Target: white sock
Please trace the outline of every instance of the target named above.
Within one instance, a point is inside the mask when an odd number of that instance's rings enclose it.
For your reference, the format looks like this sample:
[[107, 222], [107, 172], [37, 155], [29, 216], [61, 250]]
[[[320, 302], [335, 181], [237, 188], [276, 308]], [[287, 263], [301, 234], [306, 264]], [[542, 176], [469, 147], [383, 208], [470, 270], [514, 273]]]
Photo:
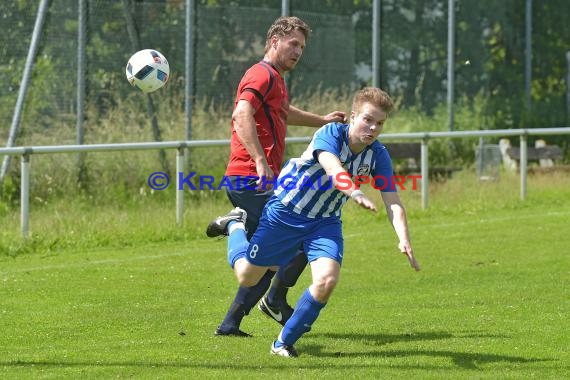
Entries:
[[245, 226], [243, 222], [236, 222], [238, 221], [231, 223], [230, 224], [228, 228], [228, 234], [233, 234], [231, 233], [237, 229], [240, 229], [245, 231]]

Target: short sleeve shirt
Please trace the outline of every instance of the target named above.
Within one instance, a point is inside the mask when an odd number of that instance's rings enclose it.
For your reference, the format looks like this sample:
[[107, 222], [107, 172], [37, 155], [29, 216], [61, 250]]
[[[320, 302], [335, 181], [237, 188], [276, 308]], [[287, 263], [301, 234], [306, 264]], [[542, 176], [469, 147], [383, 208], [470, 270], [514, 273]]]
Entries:
[[[277, 70], [269, 62], [261, 61], [249, 68], [240, 81], [235, 97], [234, 108], [240, 100], [247, 100], [255, 110], [254, 116], [258, 138], [266, 156], [268, 164], [277, 177], [281, 169], [285, 149], [286, 121], [289, 109], [288, 93], [285, 82]], [[226, 171], [226, 175], [253, 176], [257, 175], [255, 163], [249, 153], [240, 141], [236, 133], [232, 121], [231, 149], [230, 158]]]
[[[350, 150], [348, 136], [349, 125], [333, 122], [324, 126], [317, 131], [308, 147], [300, 158], [290, 159], [278, 178], [275, 194], [287, 208], [298, 214], [311, 218], [317, 218], [335, 216], [340, 216], [341, 209], [348, 199], [344, 193], [333, 186], [332, 179], [327, 174], [316, 158], [316, 153], [320, 151], [327, 151], [338, 157], [343, 167], [352, 178], [359, 176], [368, 176], [374, 187], [383, 192], [397, 192], [393, 182], [393, 172], [391, 159], [386, 147], [377, 140], [356, 155]], [[349, 183], [347, 177], [345, 183]]]

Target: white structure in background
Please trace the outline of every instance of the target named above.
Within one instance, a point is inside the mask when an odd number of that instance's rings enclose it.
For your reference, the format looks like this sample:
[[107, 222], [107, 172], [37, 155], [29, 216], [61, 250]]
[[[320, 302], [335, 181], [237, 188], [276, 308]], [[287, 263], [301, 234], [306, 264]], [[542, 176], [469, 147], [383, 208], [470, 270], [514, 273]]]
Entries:
[[503, 164], [506, 170], [513, 172], [517, 171], [517, 161], [511, 158], [507, 152], [508, 150], [511, 146], [510, 140], [505, 138], [499, 140], [499, 147], [502, 157]]
[[[540, 157], [539, 162], [540, 167], [553, 167], [554, 163], [552, 159], [550, 158], [541, 158]], [[535, 141], [535, 148], [546, 148], [547, 144], [545, 140], [540, 139]]]
[[481, 181], [493, 181], [499, 178], [500, 167], [502, 159], [502, 153], [498, 144], [480, 144], [476, 152], [477, 175]]

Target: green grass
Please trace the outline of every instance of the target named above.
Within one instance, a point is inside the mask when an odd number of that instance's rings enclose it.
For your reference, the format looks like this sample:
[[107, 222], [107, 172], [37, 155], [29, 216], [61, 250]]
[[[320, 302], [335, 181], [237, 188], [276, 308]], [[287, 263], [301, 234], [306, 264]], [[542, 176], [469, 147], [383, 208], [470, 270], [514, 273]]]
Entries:
[[[570, 179], [556, 176], [529, 178], [529, 200], [518, 201], [518, 178], [504, 174], [499, 182], [480, 184], [467, 172], [456, 179], [430, 187], [430, 209], [421, 211], [418, 191], [401, 193], [408, 207], [413, 244], [423, 272], [415, 273], [397, 250], [395, 236], [383, 213], [372, 215], [349, 204], [343, 214], [346, 250], [340, 284], [312, 330], [297, 343], [301, 358], [293, 360], [269, 356], [269, 347], [280, 327], [254, 310], [241, 326], [256, 336], [251, 339], [221, 338], [212, 336], [234, 295], [236, 282], [225, 260], [226, 241], [206, 240], [202, 231], [207, 220], [228, 208], [227, 201], [212, 197], [187, 203], [185, 228], [175, 227], [173, 192], [138, 198], [112, 206], [86, 200], [64, 201], [32, 207], [31, 224], [34, 237], [27, 242], [17, 241], [18, 223], [16, 211], [6, 213], [0, 220], [6, 227], [0, 236], [4, 254], [0, 256], [0, 378], [265, 378], [419, 378], [518, 378], [557, 379], [570, 377], [570, 270], [568, 222], [570, 218]], [[309, 273], [305, 273], [289, 294], [292, 302], [310, 282]]]

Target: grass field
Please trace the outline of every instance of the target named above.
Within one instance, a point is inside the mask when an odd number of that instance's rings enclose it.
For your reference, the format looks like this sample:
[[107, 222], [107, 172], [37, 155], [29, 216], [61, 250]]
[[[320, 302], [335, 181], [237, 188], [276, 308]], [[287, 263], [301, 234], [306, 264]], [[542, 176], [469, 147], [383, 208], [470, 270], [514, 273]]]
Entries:
[[[372, 215], [349, 204], [344, 213], [346, 254], [339, 286], [310, 333], [297, 342], [298, 360], [269, 356], [269, 345], [279, 331], [279, 326], [254, 309], [241, 328], [256, 335], [252, 339], [224, 338], [212, 336], [236, 290], [235, 280], [225, 261], [225, 240], [208, 240], [200, 235], [207, 220], [228, 208], [225, 200], [188, 209], [185, 232], [172, 232], [173, 206], [104, 209], [56, 212], [57, 207], [33, 211], [32, 223], [39, 249], [3, 250], [9, 254], [0, 255], [0, 378], [270, 378], [419, 378], [560, 379], [570, 377], [570, 229], [570, 179], [530, 179], [528, 201], [519, 202], [516, 178], [495, 184], [469, 186], [453, 181], [432, 188], [429, 210], [420, 210], [418, 192], [402, 194], [408, 205], [413, 243], [422, 271], [416, 274], [397, 251], [395, 237], [383, 213]], [[310, 281], [306, 272], [289, 294], [293, 302]], [[1, 219], [7, 229], [17, 231], [17, 212]], [[2, 236], [4, 247], [12, 237], [7, 231]], [[54, 241], [57, 234], [62, 236], [49, 248], [44, 241]]]

